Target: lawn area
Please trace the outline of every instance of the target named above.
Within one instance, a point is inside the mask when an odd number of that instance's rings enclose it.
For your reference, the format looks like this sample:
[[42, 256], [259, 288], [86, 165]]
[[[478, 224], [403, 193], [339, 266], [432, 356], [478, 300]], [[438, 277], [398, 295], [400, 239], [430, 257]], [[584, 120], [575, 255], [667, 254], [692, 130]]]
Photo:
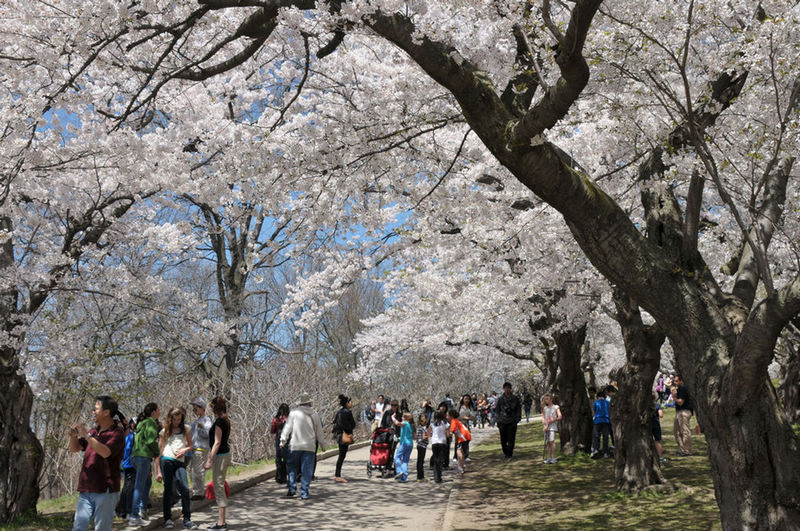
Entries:
[[540, 424], [520, 424], [517, 436], [517, 443], [512, 461], [505, 463], [497, 434], [471, 452], [471, 469], [466, 473], [458, 494], [454, 529], [544, 529], [563, 530], [586, 529], [664, 529], [698, 530], [720, 529], [718, 508], [715, 502], [705, 437], [693, 435], [693, 457], [676, 458], [677, 447], [671, 434], [674, 411], [668, 408], [662, 421], [664, 454], [669, 460], [663, 463], [662, 469], [667, 479], [679, 483], [682, 487], [673, 493], [645, 493], [638, 495], [626, 495], [615, 492], [613, 478], [613, 461], [609, 459], [593, 460], [582, 454], [576, 457], [561, 457], [556, 465], [542, 465], [543, 437]]

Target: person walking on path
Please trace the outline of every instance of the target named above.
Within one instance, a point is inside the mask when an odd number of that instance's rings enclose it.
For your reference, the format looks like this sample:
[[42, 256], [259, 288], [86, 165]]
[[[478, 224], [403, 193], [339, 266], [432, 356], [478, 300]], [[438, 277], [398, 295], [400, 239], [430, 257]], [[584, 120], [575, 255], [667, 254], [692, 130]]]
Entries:
[[497, 395], [496, 391], [492, 391], [487, 400], [488, 404], [488, 408], [489, 422], [490, 428], [494, 428], [496, 424], [496, 409]]
[[219, 396], [213, 399], [211, 404], [215, 419], [209, 432], [209, 440], [214, 441], [204, 466], [205, 470], [212, 469], [213, 487], [216, 503], [218, 509], [217, 522], [206, 529], [212, 530], [227, 529], [226, 512], [228, 501], [225, 485], [227, 470], [231, 461], [229, 440], [231, 425], [227, 412], [227, 403], [223, 397]]
[[271, 423], [270, 432], [274, 437], [275, 457], [276, 472], [275, 477], [276, 482], [280, 484], [285, 484], [287, 480], [286, 450], [281, 448], [280, 443], [281, 434], [284, 427], [290, 411], [287, 403], [281, 403]]
[[530, 415], [533, 401], [532, 397], [530, 393], [526, 392], [523, 397], [523, 407], [526, 419], [526, 424], [530, 419]]
[[372, 432], [379, 427], [382, 427], [382, 421], [383, 413], [387, 406], [384, 395], [382, 394], [377, 396], [377, 400], [375, 404], [374, 414], [374, 418], [372, 426]]
[[[458, 409], [458, 420], [465, 426], [467, 430], [474, 426], [474, 417], [472, 411], [472, 400], [469, 394], [464, 394], [461, 399]], [[468, 445], [462, 448], [465, 461], [469, 456], [469, 450]], [[456, 463], [458, 460], [458, 447], [454, 451], [453, 459]]]
[[207, 403], [203, 397], [197, 397], [190, 403], [196, 417], [191, 424], [190, 434], [193, 447], [191, 452], [185, 456], [185, 460], [189, 475], [191, 490], [191, 500], [203, 499], [206, 487], [204, 466], [210, 447], [209, 433], [213, 423], [206, 413]]
[[402, 420], [395, 423], [400, 429], [400, 435], [398, 444], [395, 454], [395, 470], [396, 472], [395, 479], [400, 482], [406, 482], [408, 475], [408, 466], [413, 445], [414, 429], [412, 413], [402, 413]]
[[462, 475], [465, 470], [465, 460], [469, 450], [469, 443], [471, 439], [471, 434], [465, 425], [459, 420], [459, 411], [454, 408], [448, 412], [448, 419], [450, 422], [450, 432], [454, 435], [456, 442], [455, 446], [457, 454], [457, 472]]
[[430, 431], [430, 441], [432, 449], [432, 459], [434, 478], [435, 483], [442, 483], [442, 470], [444, 463], [446, 463], [449, 456], [447, 442], [449, 438], [449, 425], [446, 421], [445, 414], [441, 409], [437, 409], [434, 413]]
[[338, 455], [334, 477], [334, 481], [340, 483], [347, 483], [347, 480], [341, 476], [342, 465], [345, 459], [349, 446], [354, 441], [353, 434], [356, 424], [352, 412], [352, 402], [349, 397], [339, 394], [340, 409], [336, 413], [333, 424], [333, 432], [338, 445]]
[[431, 433], [430, 423], [428, 417], [424, 411], [418, 417], [418, 424], [416, 432], [416, 440], [417, 456], [416, 460], [417, 474], [417, 481], [424, 481], [424, 469], [426, 452]]
[[124, 443], [123, 456], [121, 466], [122, 466], [124, 482], [120, 493], [120, 497], [115, 511], [118, 517], [125, 520], [131, 512], [133, 493], [136, 475], [132, 460], [132, 452], [134, 439], [135, 423], [134, 419], [129, 419], [128, 422], [122, 421], [124, 432]]
[[690, 423], [691, 418], [693, 415], [693, 405], [688, 391], [680, 375], [675, 375], [673, 379], [674, 384], [677, 385], [677, 392], [675, 398], [675, 404], [676, 414], [674, 422], [674, 434], [679, 449], [677, 455], [682, 457], [691, 455], [692, 445]]
[[390, 408], [384, 411], [381, 421], [381, 428], [393, 428], [396, 436], [400, 437], [400, 424], [402, 421], [402, 413], [399, 408], [399, 402], [395, 399], [390, 400]]
[[544, 462], [547, 464], [554, 464], [557, 462], [556, 455], [556, 445], [555, 441], [558, 430], [558, 423], [562, 418], [562, 414], [558, 405], [554, 405], [551, 393], [548, 393], [543, 396], [543, 401], [544, 405], [542, 413], [542, 418], [546, 447], [546, 454]]
[[486, 394], [483, 394], [477, 404], [478, 410], [478, 415], [480, 423], [480, 428], [483, 429], [488, 419], [488, 404]]
[[136, 473], [133, 498], [129, 520], [129, 525], [135, 527], [142, 526], [147, 523], [144, 517], [151, 485], [151, 471], [154, 459], [159, 455], [158, 442], [158, 436], [160, 428], [157, 420], [160, 415], [160, 409], [156, 403], [148, 403], [139, 417], [137, 422], [132, 453], [132, 460]]
[[[604, 457], [610, 457], [609, 440], [611, 430], [609, 404], [605, 396], [605, 391], [602, 390], [597, 393], [597, 397], [592, 406], [593, 412], [593, 428], [592, 441], [591, 458]], [[602, 454], [600, 451], [600, 439], [602, 435], [603, 443]]]
[[156, 476], [156, 481], [163, 481], [164, 489], [162, 504], [164, 523], [164, 528], [168, 529], [175, 527], [171, 518], [173, 489], [175, 485], [181, 499], [181, 503], [184, 529], [197, 529], [198, 525], [191, 521], [191, 509], [190, 494], [184, 459], [186, 454], [193, 448], [189, 425], [185, 424], [185, 414], [182, 408], [176, 407], [171, 409], [159, 437], [160, 461], [160, 466]]
[[76, 424], [69, 429], [69, 449], [73, 454], [83, 450], [83, 459], [77, 487], [79, 494], [73, 524], [73, 531], [87, 531], [90, 519], [94, 519], [94, 530], [99, 531], [110, 531], [112, 527], [114, 512], [120, 489], [120, 469], [124, 446], [124, 432], [120, 424], [115, 421], [114, 416], [121, 417], [117, 404], [110, 396], [96, 396], [93, 412], [95, 427], [88, 431], [83, 424]]
[[287, 496], [291, 497], [296, 494], [297, 486], [297, 471], [300, 470], [301, 479], [300, 488], [301, 499], [309, 499], [309, 486], [312, 478], [315, 461], [317, 444], [324, 449], [323, 427], [319, 416], [312, 408], [312, 402], [310, 396], [306, 393], [302, 393], [298, 400], [297, 407], [291, 411], [281, 435], [281, 448], [289, 447], [289, 453], [287, 462], [288, 472]]
[[496, 401], [496, 420], [500, 435], [502, 449], [507, 461], [512, 458], [515, 444], [517, 425], [521, 419], [521, 401], [516, 395], [512, 394], [512, 386], [510, 382], [503, 383], [503, 394], [498, 397]]

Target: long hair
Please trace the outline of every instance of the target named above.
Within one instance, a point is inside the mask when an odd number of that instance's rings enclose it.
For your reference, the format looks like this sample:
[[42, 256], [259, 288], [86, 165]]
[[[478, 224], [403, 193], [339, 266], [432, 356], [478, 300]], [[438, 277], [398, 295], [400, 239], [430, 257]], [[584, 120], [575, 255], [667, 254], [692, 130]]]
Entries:
[[185, 423], [185, 411], [180, 407], [174, 407], [169, 411], [161, 437], [161, 440], [165, 443], [170, 436], [173, 435], [173, 424], [172, 420], [175, 415], [180, 415], [180, 422], [178, 428], [178, 433], [183, 434], [186, 438]]
[[[464, 394], [461, 399], [460, 405], [467, 407], [468, 409], [472, 409], [472, 400], [470, 395], [468, 394]], [[464, 402], [465, 400], [466, 398], [466, 403]]]
[[290, 408], [288, 404], [284, 403], [281, 403], [278, 408], [276, 415], [276, 417], [284, 416], [288, 416], [290, 412]]
[[403, 412], [403, 420], [409, 423], [411, 427], [412, 431], [412, 434], [416, 429], [416, 427], [413, 419], [413, 415], [409, 412], [405, 412], [404, 414]]

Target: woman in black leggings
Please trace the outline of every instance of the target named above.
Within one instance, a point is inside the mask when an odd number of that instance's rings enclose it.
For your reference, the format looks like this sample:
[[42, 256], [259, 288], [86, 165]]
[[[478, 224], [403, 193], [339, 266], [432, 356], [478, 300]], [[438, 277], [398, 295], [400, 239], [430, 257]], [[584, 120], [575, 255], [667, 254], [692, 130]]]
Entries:
[[348, 481], [341, 476], [341, 469], [350, 443], [343, 443], [342, 438], [343, 433], [352, 435], [356, 425], [354, 418], [351, 411], [352, 405], [350, 398], [344, 395], [339, 395], [339, 400], [341, 408], [336, 414], [334, 421], [334, 426], [333, 430], [338, 443], [339, 451], [335, 472], [334, 481], [340, 483], [345, 483]]

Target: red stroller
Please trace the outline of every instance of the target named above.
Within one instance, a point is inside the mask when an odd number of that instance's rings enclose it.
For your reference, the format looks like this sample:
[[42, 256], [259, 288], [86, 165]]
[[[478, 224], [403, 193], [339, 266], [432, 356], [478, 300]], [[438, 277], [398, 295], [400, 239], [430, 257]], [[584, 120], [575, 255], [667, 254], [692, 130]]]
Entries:
[[392, 428], [378, 428], [373, 433], [371, 437], [370, 450], [370, 458], [367, 464], [367, 476], [372, 477], [373, 470], [379, 470], [382, 478], [392, 475], [394, 470], [393, 458], [395, 433]]

